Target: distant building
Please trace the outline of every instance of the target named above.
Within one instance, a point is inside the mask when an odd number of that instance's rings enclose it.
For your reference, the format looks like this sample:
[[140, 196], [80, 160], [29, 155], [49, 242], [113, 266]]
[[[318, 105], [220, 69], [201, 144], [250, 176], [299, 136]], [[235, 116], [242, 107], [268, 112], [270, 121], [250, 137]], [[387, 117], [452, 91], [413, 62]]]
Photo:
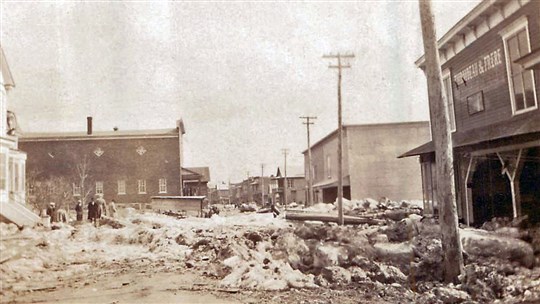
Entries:
[[[68, 197], [87, 199], [100, 193], [108, 201], [113, 199], [119, 203], [149, 203], [152, 196], [177, 196], [182, 195], [181, 169], [182, 163], [184, 126], [182, 120], [177, 121], [176, 128], [159, 130], [122, 131], [120, 130], [93, 132], [92, 117], [87, 118], [87, 132], [39, 133], [28, 133], [20, 138], [20, 148], [28, 154], [27, 174], [35, 183], [56, 177], [64, 177], [70, 185], [71, 193]], [[29, 183], [29, 195], [32, 195], [36, 185]], [[84, 183], [80, 176], [85, 174], [88, 175]]]
[[217, 188], [209, 188], [209, 193], [208, 197], [211, 204], [221, 204], [225, 205], [231, 203], [230, 197], [230, 193], [229, 189], [216, 187]]
[[[287, 183], [285, 186], [285, 176], [280, 173], [279, 167], [276, 176], [271, 178], [271, 194], [274, 201], [282, 205], [287, 205], [293, 202], [300, 204], [305, 204], [307, 197], [307, 185], [306, 180], [304, 176], [286, 176]], [[287, 201], [285, 201], [285, 190], [287, 193], [286, 197]]]
[[186, 196], [208, 196], [208, 183], [210, 180], [210, 172], [209, 167], [190, 167], [188, 168], [182, 168], [182, 172], [183, 194]]
[[266, 176], [262, 178], [259, 176], [254, 177], [249, 177], [241, 182], [240, 183], [232, 184], [230, 186], [230, 199], [231, 203], [236, 204], [255, 202], [260, 205], [266, 205], [272, 197], [271, 195], [272, 191], [272, 177]]
[[[447, 97], [452, 131], [456, 197], [459, 216], [465, 223], [479, 225], [495, 217], [516, 217], [527, 215], [531, 222], [540, 222], [540, 111], [538, 106], [540, 89], [540, 1], [520, 0], [503, 1], [483, 1], [447, 32], [438, 42], [443, 74], [444, 91]], [[403, 156], [420, 156], [424, 192], [425, 210], [429, 212], [437, 211], [434, 143], [429, 142], [407, 152]], [[424, 57], [415, 62], [418, 67], [424, 68]]]
[[[404, 122], [400, 123], [367, 124], [363, 125], [343, 125], [343, 194], [346, 199], [358, 199], [387, 197], [394, 200], [409, 199], [422, 200], [422, 187], [418, 162], [413, 159], [400, 160], [396, 158], [402, 153], [404, 147], [413, 147], [428, 140], [430, 135], [429, 122]], [[311, 146], [312, 162], [312, 173], [314, 197], [314, 203], [320, 202], [331, 203], [337, 199], [338, 173], [338, 160], [337, 155], [338, 139], [336, 130]], [[305, 169], [309, 168], [307, 150], [304, 151]]]
[[32, 226], [39, 220], [38, 216], [30, 211], [25, 207], [26, 203], [25, 190], [25, 167], [27, 155], [19, 149], [17, 133], [18, 133], [15, 114], [8, 110], [8, 103], [7, 94], [15, 85], [12, 75], [2, 48], [0, 46], [0, 154], [0, 221], [14, 223], [20, 226], [28, 225]]

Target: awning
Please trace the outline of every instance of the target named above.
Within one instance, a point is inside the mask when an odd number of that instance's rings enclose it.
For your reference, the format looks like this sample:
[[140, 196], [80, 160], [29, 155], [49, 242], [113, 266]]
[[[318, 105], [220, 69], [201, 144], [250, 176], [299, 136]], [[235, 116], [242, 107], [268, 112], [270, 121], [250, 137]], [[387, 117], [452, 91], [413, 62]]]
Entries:
[[531, 70], [540, 70], [540, 48], [539, 48], [537, 49], [536, 49], [516, 60], [514, 62], [523, 66], [524, 69]]
[[[540, 137], [540, 115], [538, 111], [534, 111], [529, 115], [522, 114], [523, 118], [506, 121], [485, 127], [470, 130], [463, 132], [457, 132], [452, 134], [453, 148], [457, 148], [506, 138], [510, 138], [515, 136], [529, 134], [536, 134]], [[400, 158], [420, 155], [434, 152], [435, 148], [434, 143], [430, 141], [397, 157]]]
[[[322, 189], [336, 187], [338, 186], [338, 182], [337, 178], [332, 178], [334, 179], [330, 179], [322, 181], [313, 185], [313, 188], [320, 188]], [[350, 186], [350, 176], [347, 176], [343, 178], [343, 186]]]

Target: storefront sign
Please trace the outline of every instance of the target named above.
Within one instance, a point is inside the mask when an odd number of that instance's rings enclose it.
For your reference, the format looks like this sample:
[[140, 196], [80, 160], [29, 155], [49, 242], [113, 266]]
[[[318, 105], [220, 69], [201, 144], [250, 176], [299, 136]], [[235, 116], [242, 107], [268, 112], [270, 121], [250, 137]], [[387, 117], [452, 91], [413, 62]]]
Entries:
[[464, 81], [469, 81], [502, 64], [502, 54], [500, 48], [486, 55], [481, 57], [473, 63], [464, 69], [454, 75], [454, 81], [458, 83], [462, 83], [464, 79]]

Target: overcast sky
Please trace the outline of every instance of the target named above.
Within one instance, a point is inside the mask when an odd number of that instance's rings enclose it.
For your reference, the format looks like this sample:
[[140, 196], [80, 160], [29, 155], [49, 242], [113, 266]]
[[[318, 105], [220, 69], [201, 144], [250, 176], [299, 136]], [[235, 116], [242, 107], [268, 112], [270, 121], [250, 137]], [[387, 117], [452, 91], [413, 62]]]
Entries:
[[[210, 166], [212, 182], [238, 182], [247, 175], [261, 175], [261, 163], [265, 163], [265, 175], [275, 174], [277, 166], [283, 167], [282, 148], [289, 148], [289, 172], [301, 173], [303, 169], [302, 151], [307, 148], [305, 127], [298, 116], [310, 115], [319, 117], [312, 127], [312, 144], [337, 128], [337, 71], [327, 68], [331, 61], [321, 58], [326, 53], [353, 52], [357, 57], [350, 61], [353, 69], [345, 70], [343, 78], [343, 111], [345, 124], [375, 123], [428, 120], [427, 93], [424, 74], [413, 63], [423, 53], [417, 1], [380, 1], [336, 3], [325, 2], [272, 3], [238, 2], [234, 3], [110, 2], [13, 2], [1, 0], [1, 41], [17, 86], [9, 95], [10, 108], [16, 112], [19, 124], [24, 132], [85, 131], [87, 116], [94, 116], [94, 130], [111, 130], [116, 126], [123, 130], [174, 128], [177, 119], [183, 118], [185, 125], [185, 166]], [[434, 1], [438, 36], [442, 35], [479, 2], [478, 1]]]

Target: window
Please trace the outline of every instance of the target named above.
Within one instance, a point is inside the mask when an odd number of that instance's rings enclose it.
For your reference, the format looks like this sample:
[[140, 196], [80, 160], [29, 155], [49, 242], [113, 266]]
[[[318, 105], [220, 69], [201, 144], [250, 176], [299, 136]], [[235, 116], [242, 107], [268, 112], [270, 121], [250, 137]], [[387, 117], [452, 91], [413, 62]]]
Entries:
[[4, 153], [0, 153], [0, 190], [6, 190], [7, 184], [7, 167], [6, 169], [7, 163], [6, 165], [7, 159], [7, 155]]
[[20, 191], [23, 192], [27, 191], [26, 190], [26, 180], [25, 169], [25, 165], [26, 164], [22, 163], [20, 165], [21, 174], [20, 172], [20, 179], [21, 179], [20, 183], [21, 187]]
[[125, 180], [118, 180], [117, 183], [117, 193], [120, 195], [126, 194], [126, 184]]
[[81, 187], [75, 183], [72, 184], [73, 192], [73, 196], [80, 196], [81, 194]]
[[479, 92], [467, 97], [467, 103], [468, 111], [469, 115], [484, 111], [483, 91]]
[[528, 29], [528, 23], [525, 15], [516, 21], [508, 28], [501, 33], [503, 39], [504, 45], [510, 96], [513, 113], [518, 114], [532, 110], [537, 108], [537, 98], [535, 88], [534, 76], [532, 70], [524, 70], [521, 65], [515, 63], [514, 61], [530, 52], [530, 45]]
[[447, 71], [443, 73], [443, 87], [448, 106], [448, 112], [451, 129], [452, 132], [457, 130], [456, 129], [455, 110], [453, 97], [452, 84], [452, 79], [449, 71]]
[[16, 185], [16, 174], [15, 163], [13, 158], [9, 158], [9, 176], [10, 178], [9, 189], [12, 193], [13, 192], [17, 189], [15, 187]]
[[96, 190], [96, 194], [103, 194], [103, 183], [102, 181], [98, 181], [97, 183], [96, 181], [96, 187], [95, 185]]
[[161, 179], [159, 179], [159, 193], [167, 193], [167, 180], [163, 178]]
[[287, 186], [288, 188], [292, 188], [293, 186], [293, 180], [291, 179], [287, 179]]
[[138, 193], [141, 194], [146, 194], [146, 180], [138, 180]]
[[326, 160], [326, 165], [327, 177], [330, 178], [331, 178], [331, 160], [330, 155], [327, 155]]

